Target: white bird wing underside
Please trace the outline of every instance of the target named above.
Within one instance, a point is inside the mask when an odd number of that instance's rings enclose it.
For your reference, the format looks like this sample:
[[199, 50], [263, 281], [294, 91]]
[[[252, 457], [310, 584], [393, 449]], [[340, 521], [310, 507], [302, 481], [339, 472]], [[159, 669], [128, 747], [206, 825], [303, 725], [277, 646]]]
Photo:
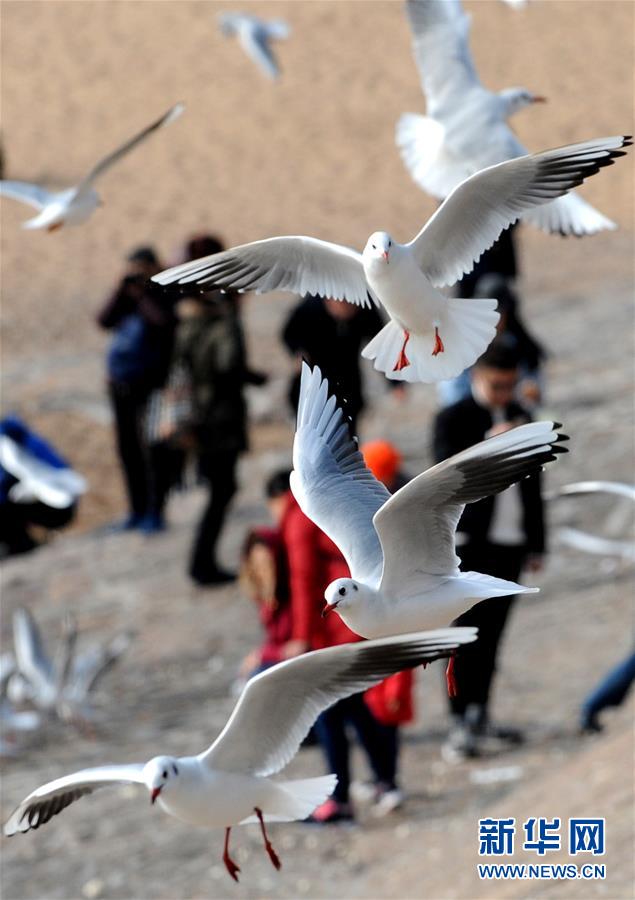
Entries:
[[474, 87], [480, 87], [480, 81], [472, 59], [468, 42], [470, 21], [457, 0], [407, 0], [406, 9], [412, 35], [413, 54], [426, 100], [427, 111], [429, 115], [440, 118], [460, 104]]
[[163, 285], [176, 284], [183, 285], [193, 284], [204, 285], [207, 291], [213, 288], [260, 293], [272, 291], [286, 291], [301, 295], [310, 294], [342, 300], [361, 306], [370, 306], [373, 298], [366, 282], [361, 254], [347, 247], [305, 236], [280, 236], [240, 246], [168, 269], [154, 276], [152, 280]]
[[604, 167], [612, 164], [615, 158], [624, 154], [621, 148], [631, 143], [623, 135], [580, 143], [521, 157], [490, 167], [471, 176], [454, 190], [409, 245], [424, 272], [436, 287], [453, 284], [470, 271], [483, 252], [493, 244], [502, 231], [529, 209], [555, 200]]
[[373, 518], [382, 548], [384, 564], [380, 588], [384, 596], [409, 596], [426, 576], [458, 575], [460, 561], [455, 552], [455, 530], [465, 505], [504, 490], [512, 484], [538, 471], [565, 449], [557, 443], [563, 439], [552, 422], [537, 422], [521, 426], [477, 444], [442, 462], [418, 476], [393, 495]]
[[4, 196], [23, 203], [40, 210], [53, 201], [57, 195], [38, 185], [19, 181], [0, 180], [0, 196]]
[[348, 423], [334, 396], [329, 397], [329, 387], [317, 366], [313, 370], [303, 363], [296, 429], [293, 450], [294, 471], [291, 476], [292, 491], [302, 510], [338, 547], [344, 556], [353, 577], [367, 582], [378, 580], [382, 567], [381, 549], [372, 522], [374, 514], [390, 498], [390, 493], [374, 476], [366, 466], [356, 443], [351, 436]]
[[346, 644], [308, 653], [279, 664], [252, 678], [245, 687], [225, 727], [215, 742], [200, 757], [211, 769], [265, 776], [278, 772], [292, 759], [317, 716], [338, 700], [366, 689], [391, 674], [427, 661], [451, 655], [452, 649], [476, 639], [476, 628], [451, 628], [435, 631]]
[[3, 827], [6, 836], [39, 828], [76, 800], [100, 788], [118, 784], [135, 783], [143, 783], [142, 774], [144, 766], [140, 765], [121, 765], [98, 767], [79, 771], [52, 781], [36, 789], [24, 800], [11, 815]]

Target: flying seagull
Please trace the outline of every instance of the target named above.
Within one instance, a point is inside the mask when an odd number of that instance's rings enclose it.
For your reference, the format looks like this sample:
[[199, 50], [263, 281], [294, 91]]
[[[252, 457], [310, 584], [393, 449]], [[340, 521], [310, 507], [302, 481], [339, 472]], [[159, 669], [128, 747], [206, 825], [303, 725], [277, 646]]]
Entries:
[[48, 654], [39, 628], [31, 613], [25, 608], [17, 608], [13, 616], [14, 647], [17, 665], [16, 677], [9, 685], [10, 698], [20, 702], [29, 701], [41, 712], [53, 714], [65, 722], [83, 723], [91, 716], [90, 695], [99, 681], [127, 649], [131, 641], [130, 634], [120, 634], [104, 646], [94, 645], [79, 653], [77, 649], [78, 630], [75, 618], [69, 615], [65, 617], [62, 640], [54, 658]]
[[156, 131], [179, 117], [185, 108], [180, 102], [174, 106], [161, 117], [111, 153], [100, 160], [87, 175], [76, 186], [57, 192], [52, 192], [39, 185], [18, 181], [0, 180], [0, 196], [4, 196], [32, 206], [38, 210], [38, 215], [22, 223], [24, 229], [45, 229], [50, 232], [56, 231], [65, 225], [79, 225], [88, 219], [102, 202], [94, 186], [97, 179], [135, 147]]
[[326, 589], [324, 615], [335, 609], [351, 630], [368, 638], [421, 630], [435, 607], [445, 604], [454, 610], [461, 603], [463, 612], [479, 599], [537, 591], [489, 575], [460, 571], [455, 548], [455, 530], [466, 504], [499, 492], [537, 471], [565, 450], [559, 443], [564, 439], [553, 422], [537, 422], [519, 426], [467, 449], [420, 474], [393, 495], [371, 473], [350, 433], [344, 416], [319, 369], [303, 364], [290, 487], [303, 512], [339, 547], [349, 567], [352, 577], [335, 579]]
[[276, 79], [280, 73], [279, 67], [270, 45], [271, 39], [287, 39], [290, 33], [289, 25], [284, 20], [274, 20], [266, 21], [255, 16], [241, 13], [224, 13], [219, 15], [219, 27], [225, 36], [236, 36], [243, 50], [260, 68], [270, 79]]
[[[507, 123], [508, 119], [529, 105], [546, 100], [524, 88], [516, 87], [494, 92], [484, 87], [479, 78], [469, 48], [470, 18], [463, 11], [460, 0], [407, 0], [406, 7], [412, 33], [413, 51], [426, 101], [427, 116], [408, 113], [401, 116], [396, 126], [396, 141], [405, 164], [415, 182], [429, 194], [443, 201], [463, 180], [482, 169], [526, 154], [527, 150], [518, 140]], [[570, 193], [543, 205], [521, 211], [520, 218], [548, 232], [579, 235], [592, 234], [605, 229], [615, 229], [616, 225], [575, 193]]]
[[631, 141], [620, 136], [593, 140], [504, 162], [470, 176], [458, 185], [410, 243], [400, 245], [386, 232], [372, 233], [362, 254], [345, 246], [303, 236], [276, 237], [247, 244], [165, 270], [151, 279], [162, 285], [172, 284], [261, 293], [280, 289], [298, 294], [316, 294], [367, 307], [373, 301], [388, 311], [390, 320], [361, 353], [375, 362], [375, 367], [394, 380], [433, 382], [454, 377], [477, 360], [493, 338], [498, 318], [495, 299], [446, 298], [438, 289], [454, 283], [471, 270], [481, 255], [523, 211], [562, 195], [624, 154], [621, 149]]
[[7, 835], [39, 828], [74, 801], [104, 786], [125, 783], [142, 783], [163, 811], [189, 824], [225, 828], [224, 863], [231, 877], [238, 881], [239, 868], [229, 855], [230, 830], [236, 825], [259, 822], [268, 856], [277, 870], [281, 864], [267, 834], [265, 823], [305, 819], [333, 791], [337, 777], [332, 775], [301, 780], [273, 781], [268, 777], [282, 770], [291, 760], [319, 714], [340, 699], [366, 689], [391, 674], [440, 658], [450, 657], [462, 645], [476, 640], [476, 628], [450, 628], [374, 641], [351, 643], [308, 653], [279, 664], [252, 678], [246, 685], [227, 724], [210, 748], [196, 756], [178, 758], [156, 756], [144, 765], [116, 765], [87, 769], [57, 779], [33, 791], [10, 816], [3, 829]]

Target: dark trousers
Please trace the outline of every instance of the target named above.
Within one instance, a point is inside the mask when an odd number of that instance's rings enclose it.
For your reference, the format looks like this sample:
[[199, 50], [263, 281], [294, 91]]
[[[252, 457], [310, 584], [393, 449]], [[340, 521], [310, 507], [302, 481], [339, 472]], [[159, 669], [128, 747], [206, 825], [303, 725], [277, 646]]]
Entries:
[[583, 714], [588, 719], [593, 719], [605, 708], [611, 706], [619, 706], [626, 697], [635, 678], [635, 653], [631, 653], [607, 674], [602, 681], [596, 688], [585, 700], [583, 706]]
[[[451, 713], [462, 717], [468, 705], [474, 704], [482, 707], [485, 716], [495, 671], [498, 648], [515, 596], [490, 598], [480, 602], [455, 620], [453, 624], [459, 626], [478, 626], [479, 632], [477, 640], [461, 649], [455, 660], [454, 672], [458, 695], [450, 699]], [[510, 547], [486, 543], [476, 545], [470, 544], [457, 548], [462, 571], [475, 571], [513, 581], [518, 581], [526, 553], [523, 547]]]
[[115, 421], [116, 443], [127, 495], [130, 514], [140, 519], [149, 514], [161, 516], [169, 489], [174, 481], [174, 470], [178, 465], [179, 453], [164, 442], [148, 447], [143, 434], [143, 422], [149, 393], [147, 387], [110, 383], [109, 390]]
[[236, 450], [207, 452], [201, 457], [200, 464], [201, 473], [209, 485], [209, 498], [198, 525], [192, 550], [189, 571], [193, 579], [204, 581], [217, 568], [216, 555], [216, 546], [223, 524], [227, 509], [237, 487], [235, 472], [239, 454]]
[[149, 462], [142, 436], [142, 422], [148, 395], [148, 390], [125, 384], [110, 383], [109, 390], [115, 421], [116, 444], [122, 470], [131, 515], [140, 518], [148, 513], [150, 489]]
[[395, 786], [398, 748], [396, 726], [384, 726], [375, 719], [360, 693], [340, 701], [320, 715], [315, 724], [315, 730], [327, 758], [329, 772], [336, 773], [338, 780], [333, 796], [339, 802], [348, 803], [350, 782], [350, 745], [347, 733], [347, 726], [352, 726], [367, 757], [376, 781], [390, 788]]

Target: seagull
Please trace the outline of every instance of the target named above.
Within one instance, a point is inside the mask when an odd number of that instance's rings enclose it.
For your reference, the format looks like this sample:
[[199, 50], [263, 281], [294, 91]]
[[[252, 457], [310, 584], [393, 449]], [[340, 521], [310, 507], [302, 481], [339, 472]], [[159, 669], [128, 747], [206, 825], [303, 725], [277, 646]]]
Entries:
[[[561, 544], [580, 551], [603, 556], [614, 556], [630, 562], [635, 561], [635, 547], [632, 540], [619, 537], [632, 531], [632, 507], [629, 503], [620, 504], [618, 499], [618, 505], [612, 509], [601, 529], [613, 535], [606, 537], [590, 533], [579, 528], [561, 525], [555, 529], [555, 537]], [[558, 499], [602, 494], [619, 498], [628, 501], [635, 502], [635, 486], [619, 482], [594, 480], [566, 484], [546, 495], [546, 499], [552, 501]]]
[[471, 270], [481, 255], [523, 211], [563, 194], [624, 153], [620, 148], [631, 142], [623, 136], [598, 139], [522, 157], [492, 166], [465, 179], [450, 195], [410, 243], [400, 244], [385, 232], [376, 232], [369, 237], [362, 254], [345, 246], [304, 236], [275, 237], [246, 244], [165, 270], [151, 279], [161, 285], [205, 285], [204, 290], [217, 289], [263, 293], [275, 290], [314, 294], [368, 307], [373, 302], [384, 307], [391, 319], [363, 350], [362, 356], [375, 360], [375, 367], [393, 380], [431, 382], [452, 378], [474, 363], [494, 337], [498, 318], [495, 299], [446, 298], [438, 289], [454, 283]]
[[[401, 116], [396, 127], [396, 141], [407, 169], [415, 182], [425, 191], [442, 201], [465, 179], [482, 169], [504, 161], [524, 156], [527, 152], [507, 123], [508, 119], [529, 105], [545, 101], [544, 97], [519, 87], [493, 92], [482, 86], [468, 44], [470, 19], [464, 12], [459, 0], [407, 0], [406, 8], [412, 33], [414, 55], [426, 100], [427, 116], [408, 113]], [[580, 236], [618, 227], [574, 192], [541, 206], [521, 211], [520, 218], [547, 232]]]
[[227, 37], [236, 35], [243, 50], [260, 68], [270, 79], [276, 79], [280, 72], [279, 67], [270, 45], [271, 39], [287, 39], [290, 34], [290, 26], [284, 21], [279, 19], [266, 21], [255, 16], [241, 13], [225, 13], [218, 16], [220, 31]]
[[238, 882], [239, 868], [229, 855], [230, 830], [237, 825], [259, 822], [267, 854], [276, 869], [282, 866], [266, 832], [266, 823], [304, 819], [334, 790], [336, 775], [299, 780], [274, 781], [269, 778], [289, 764], [318, 715], [338, 700], [364, 690], [393, 673], [451, 655], [461, 646], [476, 640], [476, 628], [449, 628], [374, 641], [351, 643], [311, 652], [277, 664], [248, 681], [223, 731], [209, 748], [197, 756], [177, 758], [158, 755], [144, 765], [115, 765], [86, 769], [57, 779], [33, 791], [10, 816], [4, 827], [5, 836], [39, 828], [77, 799], [102, 787], [125, 783], [142, 783], [163, 811], [188, 824], [225, 828], [223, 861], [231, 877]]
[[184, 110], [184, 104], [178, 103], [157, 120], [137, 134], [113, 152], [101, 159], [81, 182], [73, 187], [57, 192], [50, 191], [39, 185], [25, 182], [5, 180], [0, 180], [0, 196], [8, 197], [36, 208], [39, 212], [36, 216], [22, 223], [24, 229], [45, 229], [50, 232], [56, 231], [66, 225], [79, 225], [88, 219], [102, 202], [100, 197], [94, 187], [96, 180], [130, 151], [157, 130], [178, 118]]
[[65, 617], [62, 641], [54, 658], [49, 657], [36, 621], [26, 608], [17, 608], [13, 616], [14, 647], [17, 665], [17, 677], [9, 683], [9, 695], [11, 699], [22, 702], [29, 701], [40, 711], [56, 715], [60, 720], [81, 725], [91, 715], [89, 696], [98, 682], [127, 649], [131, 641], [130, 634], [121, 634], [104, 646], [93, 646], [80, 653], [76, 651], [78, 631], [75, 619], [70, 615]]
[[371, 473], [349, 431], [348, 424], [319, 369], [303, 364], [290, 486], [303, 512], [338, 546], [349, 567], [352, 577], [335, 579], [326, 589], [323, 616], [335, 609], [348, 627], [362, 637], [371, 638], [421, 630], [435, 606], [462, 604], [462, 612], [479, 599], [538, 591], [508, 581], [475, 572], [461, 572], [455, 549], [455, 530], [466, 504], [503, 490], [537, 471], [565, 450], [559, 443], [567, 438], [556, 431], [560, 426], [549, 421], [526, 424], [493, 437], [463, 451], [420, 474], [393, 495]]

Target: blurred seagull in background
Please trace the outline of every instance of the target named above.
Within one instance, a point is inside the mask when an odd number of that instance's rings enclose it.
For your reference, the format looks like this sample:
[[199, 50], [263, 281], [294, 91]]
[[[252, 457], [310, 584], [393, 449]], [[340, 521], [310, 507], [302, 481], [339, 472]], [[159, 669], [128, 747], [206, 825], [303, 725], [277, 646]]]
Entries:
[[156, 131], [179, 117], [185, 108], [180, 102], [174, 106], [165, 114], [107, 156], [100, 160], [83, 180], [77, 185], [61, 191], [53, 192], [38, 185], [19, 181], [4, 180], [0, 181], [0, 196], [4, 196], [35, 207], [38, 211], [38, 215], [22, 223], [24, 229], [45, 229], [50, 232], [56, 231], [65, 225], [78, 225], [87, 220], [102, 203], [101, 199], [94, 187], [96, 180], [134, 148]]
[[266, 21], [254, 16], [241, 13], [222, 13], [218, 18], [220, 30], [226, 36], [237, 36], [239, 42], [244, 51], [260, 68], [270, 79], [276, 79], [280, 73], [279, 67], [270, 45], [272, 39], [287, 39], [290, 34], [290, 27], [284, 20], [274, 20]]
[[78, 798], [109, 785], [137, 783], [147, 786], [153, 804], [157, 802], [163, 811], [188, 824], [225, 828], [224, 863], [231, 877], [238, 882], [239, 868], [229, 855], [230, 830], [236, 825], [259, 822], [268, 857], [277, 870], [282, 865], [269, 839], [265, 823], [304, 819], [334, 791], [335, 775], [288, 781], [273, 781], [268, 777], [282, 770], [291, 761], [318, 715], [339, 700], [367, 689], [391, 674], [441, 658], [451, 657], [459, 647], [476, 640], [476, 628], [451, 628], [375, 641], [351, 643], [311, 652], [281, 663], [252, 678], [245, 687], [223, 731], [209, 749], [196, 756], [177, 758], [159, 755], [144, 765], [115, 765], [83, 770], [55, 780], [33, 791], [10, 816], [3, 829], [6, 836], [39, 828]]
[[455, 618], [457, 606], [462, 614], [479, 599], [538, 591], [488, 575], [460, 571], [454, 536], [465, 505], [501, 491], [535, 472], [567, 450], [559, 444], [566, 439], [552, 422], [537, 422], [519, 426], [475, 445], [418, 475], [393, 495], [372, 475], [349, 431], [348, 424], [319, 369], [303, 364], [290, 487], [303, 512], [338, 546], [349, 567], [352, 577], [335, 579], [326, 589], [324, 615], [335, 609], [349, 628], [366, 639], [421, 630], [435, 607], [448, 606]]
[[[426, 100], [427, 116], [408, 113], [401, 116], [396, 126], [396, 141], [405, 164], [415, 182], [429, 194], [442, 201], [465, 179], [482, 169], [507, 160], [524, 156], [527, 152], [508, 125], [507, 120], [523, 108], [546, 99], [523, 88], [509, 88], [496, 93], [485, 88], [479, 79], [469, 48], [470, 17], [465, 14], [459, 0], [407, 0], [406, 7], [412, 33], [414, 55]], [[520, 218], [547, 232], [578, 236], [616, 228], [615, 224], [575, 193], [570, 193], [544, 205], [520, 211]]]
[[90, 694], [95, 688], [98, 682], [128, 648], [131, 642], [131, 634], [120, 634], [104, 646], [95, 645], [81, 652], [77, 651], [78, 630], [76, 620], [70, 614], [65, 617], [62, 640], [54, 659], [47, 652], [39, 627], [30, 612], [24, 608], [18, 608], [13, 614], [13, 630], [16, 671], [8, 686], [8, 695], [11, 700], [21, 703], [28, 702], [42, 712], [55, 715], [62, 721], [82, 725], [91, 717]]
[[631, 143], [629, 138], [618, 136], [588, 141], [514, 159], [482, 170], [459, 184], [414, 238], [408, 244], [400, 244], [384, 231], [372, 233], [362, 254], [347, 247], [304, 236], [275, 237], [237, 247], [165, 270], [152, 278], [157, 284], [194, 286], [261, 293], [278, 290], [337, 299], [367, 307], [372, 301], [385, 307], [391, 319], [363, 350], [362, 355], [375, 361], [375, 368], [396, 380], [432, 382], [455, 377], [477, 360], [494, 337], [498, 316], [495, 299], [446, 298], [438, 288], [453, 284], [471, 270], [484, 251], [526, 210], [560, 197], [624, 153], [621, 148]]

